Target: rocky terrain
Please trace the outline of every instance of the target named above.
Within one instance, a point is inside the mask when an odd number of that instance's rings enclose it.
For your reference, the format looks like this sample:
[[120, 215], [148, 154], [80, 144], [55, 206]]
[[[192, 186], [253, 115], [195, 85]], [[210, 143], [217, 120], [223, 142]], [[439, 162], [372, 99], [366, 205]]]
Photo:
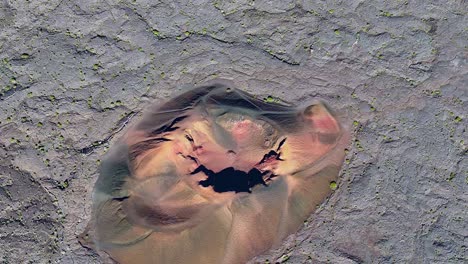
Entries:
[[304, 224], [302, 229], [287, 239], [282, 246], [251, 261], [258, 263], [468, 263], [468, 185], [467, 132], [468, 86], [467, 45], [468, 41], [467, 2], [463, 0], [441, 1], [406, 0], [384, 1], [333, 1], [193, 0], [189, 1], [45, 0], [0, 0], [0, 242], [0, 263], [104, 263], [110, 260], [80, 245], [76, 238], [84, 229], [90, 216], [92, 189], [97, 176], [100, 159], [129, 123], [139, 119], [144, 108], [152, 102], [169, 98], [190, 86], [216, 78], [232, 79], [241, 89], [269, 100], [277, 98], [298, 103], [318, 97], [329, 103], [349, 126], [353, 135], [342, 171], [341, 180], [333, 194]]

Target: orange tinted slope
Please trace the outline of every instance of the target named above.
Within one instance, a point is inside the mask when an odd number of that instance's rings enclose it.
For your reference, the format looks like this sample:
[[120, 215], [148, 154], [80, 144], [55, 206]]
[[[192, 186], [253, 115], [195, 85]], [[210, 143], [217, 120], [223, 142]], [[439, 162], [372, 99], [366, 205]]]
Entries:
[[93, 216], [89, 228], [95, 247], [106, 252], [119, 263], [242, 263], [278, 244], [289, 234], [297, 230], [303, 222], [330, 193], [330, 182], [337, 180], [348, 139], [347, 133], [336, 118], [322, 102], [313, 103], [304, 108], [286, 104], [266, 103], [225, 83], [220, 83], [195, 88], [162, 105], [152, 107], [139, 123], [134, 126], [112, 149], [102, 164], [101, 173], [95, 187]]

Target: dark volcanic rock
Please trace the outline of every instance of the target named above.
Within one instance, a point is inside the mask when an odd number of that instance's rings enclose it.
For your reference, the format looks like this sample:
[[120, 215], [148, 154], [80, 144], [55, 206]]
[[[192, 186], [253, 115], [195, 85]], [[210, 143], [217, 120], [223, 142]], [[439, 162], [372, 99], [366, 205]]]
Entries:
[[254, 262], [321, 263], [369, 263], [373, 262], [460, 263], [467, 261], [468, 176], [467, 141], [467, 12], [465, 1], [277, 1], [113, 1], [12, 1], [0, 0], [0, 212], [0, 263], [98, 263], [103, 261], [97, 254], [81, 246], [75, 237], [83, 231], [90, 212], [92, 188], [96, 179], [99, 160], [125, 127], [151, 101], [167, 98], [177, 92], [173, 88], [221, 77], [234, 80], [237, 86], [253, 94], [276, 97], [295, 102], [314, 97], [323, 98], [354, 122], [354, 138], [335, 194], [304, 224], [304, 228], [277, 249], [257, 258]]

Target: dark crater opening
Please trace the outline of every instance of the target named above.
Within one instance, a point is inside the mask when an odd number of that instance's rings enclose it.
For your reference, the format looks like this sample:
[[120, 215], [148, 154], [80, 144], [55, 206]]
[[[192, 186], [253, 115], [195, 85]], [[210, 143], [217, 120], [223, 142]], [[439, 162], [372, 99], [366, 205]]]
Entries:
[[207, 187], [212, 186], [215, 192], [220, 192], [218, 193], [233, 191], [237, 193], [240, 192], [246, 192], [251, 193], [251, 188], [259, 184], [267, 186], [262, 176], [268, 175], [269, 171], [262, 172], [255, 168], [252, 169], [248, 172], [237, 170], [232, 167], [228, 167], [217, 173], [214, 172], [208, 169], [205, 166], [201, 165], [191, 173], [194, 174], [201, 172], [205, 173], [208, 177], [207, 179], [199, 182], [200, 186]]

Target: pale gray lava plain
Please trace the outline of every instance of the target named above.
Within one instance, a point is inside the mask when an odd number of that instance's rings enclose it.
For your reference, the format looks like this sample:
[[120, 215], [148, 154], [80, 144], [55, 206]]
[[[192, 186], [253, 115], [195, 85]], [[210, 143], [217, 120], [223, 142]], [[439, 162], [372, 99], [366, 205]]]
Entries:
[[264, 1], [260, 0], [234, 1], [137, 1], [50, 0], [18, 1], [0, 0], [0, 263], [103, 263], [109, 260], [81, 246], [75, 237], [84, 230], [90, 215], [92, 188], [97, 177], [99, 161], [108, 148], [150, 103], [168, 98], [180, 92], [186, 84], [195, 85], [219, 77], [233, 80], [239, 88], [264, 97], [271, 96], [298, 103], [317, 97], [327, 101], [349, 125], [353, 135], [338, 187], [331, 197], [305, 223], [302, 229], [287, 239], [281, 247], [256, 258], [253, 263], [376, 263], [468, 263], [468, 187], [467, 130], [468, 88], [467, 45], [468, 41], [467, 2], [410, 0], [380, 1]]

